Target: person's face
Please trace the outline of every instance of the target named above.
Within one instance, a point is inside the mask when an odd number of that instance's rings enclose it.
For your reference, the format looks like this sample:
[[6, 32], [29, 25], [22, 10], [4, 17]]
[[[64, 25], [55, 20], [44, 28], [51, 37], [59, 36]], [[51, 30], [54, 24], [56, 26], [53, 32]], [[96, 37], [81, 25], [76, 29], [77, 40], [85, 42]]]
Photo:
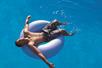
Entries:
[[23, 39], [19, 39], [16, 41], [16, 45], [19, 47], [21, 47], [25, 45], [28, 41], [29, 40]]

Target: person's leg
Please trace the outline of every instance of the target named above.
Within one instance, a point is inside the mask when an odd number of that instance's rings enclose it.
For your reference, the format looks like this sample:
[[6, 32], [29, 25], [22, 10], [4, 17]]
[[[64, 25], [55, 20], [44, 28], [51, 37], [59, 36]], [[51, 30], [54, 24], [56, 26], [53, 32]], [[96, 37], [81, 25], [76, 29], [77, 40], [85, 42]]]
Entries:
[[65, 30], [61, 29], [60, 31], [60, 35], [61, 34], [65, 36], [72, 36], [76, 33], [74, 32], [69, 32]]
[[71, 36], [75, 34], [72, 32], [68, 32], [62, 29], [58, 29], [51, 32], [51, 34], [52, 38], [54, 35], [56, 37], [60, 35], [67, 36]]
[[51, 22], [51, 26], [56, 26], [63, 25], [67, 25], [67, 23], [62, 23], [56, 19]]
[[29, 42], [28, 44], [29, 48], [31, 48], [33, 52], [37, 54], [49, 67], [50, 65], [50, 68], [54, 68], [54, 64], [50, 63], [42, 53], [35, 45], [34, 47], [34, 42]]
[[62, 29], [58, 29], [53, 31], [49, 34], [48, 33], [48, 37], [46, 37], [46, 40], [47, 42], [52, 40], [60, 36], [72, 36], [77, 32], [68, 32]]
[[49, 23], [43, 28], [43, 32], [44, 31], [48, 33], [50, 33], [52, 31], [57, 29], [57, 26], [62, 25], [66, 25], [66, 23], [62, 23], [55, 19], [56, 20], [54, 20], [50, 23]]

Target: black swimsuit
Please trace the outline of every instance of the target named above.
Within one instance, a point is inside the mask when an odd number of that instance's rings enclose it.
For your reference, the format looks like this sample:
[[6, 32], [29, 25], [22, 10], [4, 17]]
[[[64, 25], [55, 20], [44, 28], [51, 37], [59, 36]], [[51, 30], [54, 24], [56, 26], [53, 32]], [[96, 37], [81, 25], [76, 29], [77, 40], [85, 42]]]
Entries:
[[45, 39], [45, 43], [46, 42], [50, 41], [50, 34], [48, 33], [43, 31], [44, 34], [43, 35]]

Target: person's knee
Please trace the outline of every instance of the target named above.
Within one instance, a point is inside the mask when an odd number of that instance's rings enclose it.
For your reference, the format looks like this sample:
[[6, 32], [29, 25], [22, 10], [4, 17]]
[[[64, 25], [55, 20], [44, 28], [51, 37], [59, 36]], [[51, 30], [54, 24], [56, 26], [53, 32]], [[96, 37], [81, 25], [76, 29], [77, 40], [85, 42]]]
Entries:
[[54, 33], [61, 33], [66, 30], [62, 29], [57, 29], [59, 30], [55, 30]]

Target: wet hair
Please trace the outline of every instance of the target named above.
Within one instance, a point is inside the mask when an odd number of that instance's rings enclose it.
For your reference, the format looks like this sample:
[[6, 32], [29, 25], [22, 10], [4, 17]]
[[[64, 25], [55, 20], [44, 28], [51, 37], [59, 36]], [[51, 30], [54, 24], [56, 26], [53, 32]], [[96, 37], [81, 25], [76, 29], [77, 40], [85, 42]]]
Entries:
[[15, 45], [18, 47], [22, 47], [24, 45], [20, 45], [16, 42], [18, 41], [15, 41]]

